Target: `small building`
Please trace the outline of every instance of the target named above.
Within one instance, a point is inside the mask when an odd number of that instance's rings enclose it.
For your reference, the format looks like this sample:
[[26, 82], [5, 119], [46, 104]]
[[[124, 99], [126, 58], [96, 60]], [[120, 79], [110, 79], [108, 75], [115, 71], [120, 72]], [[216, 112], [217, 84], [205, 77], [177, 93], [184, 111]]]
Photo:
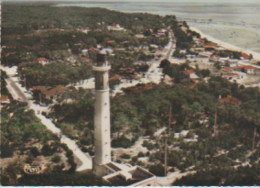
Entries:
[[253, 74], [258, 74], [260, 70], [260, 69], [253, 66], [247, 65], [241, 65], [243, 66], [238, 66], [237, 69], [239, 71], [244, 72], [248, 74], [255, 75]]
[[85, 26], [84, 28], [83, 26], [83, 29], [81, 31], [87, 34], [90, 30], [89, 28]]
[[38, 86], [32, 87], [32, 91], [33, 91], [35, 95], [39, 95], [41, 101], [41, 97], [43, 97], [47, 99], [55, 99], [60, 95], [66, 91], [66, 87], [62, 86], [63, 85], [59, 85], [51, 89], [49, 89], [45, 86]]
[[212, 55], [209, 59], [210, 62], [218, 62], [220, 58], [220, 56], [216, 55]]
[[189, 77], [192, 82], [198, 82], [196, 81], [200, 78], [199, 77], [195, 72], [196, 71], [190, 70], [185, 70], [185, 74], [189, 75]]
[[237, 104], [241, 104], [241, 101], [238, 99], [234, 97], [228, 96], [230, 97], [227, 97], [219, 99], [219, 102], [224, 104], [233, 103]]
[[114, 44], [116, 42], [113, 40], [109, 40], [105, 42], [108, 44]]
[[236, 59], [230, 59], [225, 62], [228, 63], [229, 67], [237, 67], [238, 65], [238, 60]]
[[147, 38], [143, 35], [145, 34], [136, 34], [135, 37], [139, 39]]
[[49, 60], [45, 58], [39, 58], [38, 57], [37, 62], [43, 64], [41, 65], [45, 65], [49, 63]]
[[248, 54], [244, 53], [241, 53], [240, 58], [246, 60], [252, 59], [251, 58]]
[[206, 52], [201, 52], [197, 55], [201, 56], [199, 57], [210, 58], [213, 53], [211, 52], [204, 51]]
[[111, 76], [110, 79], [111, 80], [121, 80], [121, 78], [119, 74], [115, 74]]
[[204, 52], [205, 50], [205, 48], [201, 47], [194, 47], [190, 49], [191, 51], [198, 52]]
[[1, 98], [1, 105], [9, 104], [10, 102], [9, 98], [7, 96], [1, 95], [0, 100]]
[[102, 50], [108, 54], [111, 55], [113, 53], [113, 49], [109, 48], [103, 48]]
[[160, 47], [158, 45], [154, 44], [150, 44], [150, 47], [153, 48], [158, 49]]
[[236, 71], [232, 71], [234, 72], [229, 72], [222, 76], [225, 78], [230, 81], [235, 81], [233, 82], [239, 81], [248, 77], [247, 76], [245, 73]]
[[88, 56], [88, 49], [82, 49], [82, 53], [84, 56]]
[[110, 31], [126, 31], [126, 29], [122, 27], [118, 24], [115, 24], [111, 26], [107, 26], [107, 29]]
[[221, 70], [225, 73], [228, 73], [232, 71], [232, 69], [227, 67], [225, 67]]
[[109, 169], [110, 173], [109, 173], [102, 178], [104, 182], [108, 184], [108, 185], [117, 186], [157, 186], [157, 177], [147, 170], [139, 166], [135, 166], [133, 167], [129, 165], [118, 164], [114, 162], [111, 162], [107, 164], [106, 163], [105, 168]]
[[218, 47], [217, 44], [212, 43], [210, 44], [206, 44], [202, 46], [206, 49], [204, 50], [211, 51], [215, 50], [216, 47]]

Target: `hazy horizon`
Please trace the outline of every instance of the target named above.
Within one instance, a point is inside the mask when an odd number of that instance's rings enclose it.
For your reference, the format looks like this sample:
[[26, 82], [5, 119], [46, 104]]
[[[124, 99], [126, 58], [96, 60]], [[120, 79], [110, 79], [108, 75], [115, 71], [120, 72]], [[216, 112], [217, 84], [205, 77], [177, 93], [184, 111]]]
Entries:
[[203, 3], [227, 3], [225, 4], [232, 3], [246, 3], [244, 4], [251, 3], [260, 3], [259, 0], [246, 0], [248, 1], [240, 0], [228, 0], [230, 1], [222, 0], [141, 0], [143, 1], [137, 0], [53, 0], [55, 1], [51, 0], [1, 0], [6, 2], [10, 1], [14, 2], [31, 1], [51, 2], [60, 2], [58, 1], [65, 2], [186, 2]]

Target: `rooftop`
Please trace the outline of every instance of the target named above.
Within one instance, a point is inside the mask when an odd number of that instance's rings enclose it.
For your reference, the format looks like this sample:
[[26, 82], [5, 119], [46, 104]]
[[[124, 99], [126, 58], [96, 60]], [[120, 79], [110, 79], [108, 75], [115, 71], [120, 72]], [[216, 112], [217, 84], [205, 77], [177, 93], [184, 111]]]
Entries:
[[[121, 170], [109, 175], [105, 176], [104, 179], [112, 185], [115, 186], [126, 186], [131, 185], [135, 183], [140, 182], [144, 180], [148, 179], [152, 177], [156, 177], [153, 174], [146, 170], [138, 166], [134, 166], [136, 167], [133, 167], [128, 170]], [[111, 168], [118, 167], [111, 165], [111, 166]], [[113, 164], [111, 163], [110, 163], [106, 165], [108, 165]]]

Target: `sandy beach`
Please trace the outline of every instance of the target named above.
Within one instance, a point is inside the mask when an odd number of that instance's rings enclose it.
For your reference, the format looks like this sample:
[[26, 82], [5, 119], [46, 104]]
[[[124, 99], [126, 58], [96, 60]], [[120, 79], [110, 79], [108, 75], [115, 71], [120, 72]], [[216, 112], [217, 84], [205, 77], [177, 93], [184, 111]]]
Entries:
[[234, 45], [227, 43], [208, 35], [203, 33], [203, 32], [198, 29], [194, 27], [190, 27], [190, 29], [198, 33], [200, 33], [201, 37], [202, 38], [206, 38], [210, 41], [215, 43], [222, 47], [226, 48], [227, 49], [235, 51], [239, 51], [244, 52], [248, 54], [252, 54], [254, 59], [259, 60], [260, 62], [260, 53], [238, 47]]

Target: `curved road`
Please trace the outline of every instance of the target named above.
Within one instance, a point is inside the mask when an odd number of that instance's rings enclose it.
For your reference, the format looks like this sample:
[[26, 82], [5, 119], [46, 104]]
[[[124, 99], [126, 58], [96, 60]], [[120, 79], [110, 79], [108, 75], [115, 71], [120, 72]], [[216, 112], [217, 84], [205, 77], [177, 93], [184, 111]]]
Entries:
[[80, 150], [75, 141], [62, 134], [61, 130], [55, 126], [55, 124], [49, 119], [44, 116], [40, 113], [37, 112], [41, 111], [45, 111], [48, 109], [45, 107], [43, 107], [37, 104], [34, 104], [33, 101], [28, 99], [28, 98], [32, 97], [27, 93], [24, 92], [28, 91], [18, 83], [18, 78], [16, 77], [11, 77], [14, 76], [14, 71], [16, 72], [18, 71], [13, 69], [15, 69], [14, 67], [11, 71], [10, 68], [0, 65], [0, 68], [5, 71], [9, 77], [9, 78], [6, 79], [8, 91], [12, 94], [13, 98], [22, 102], [27, 102], [28, 104], [28, 108], [34, 110], [35, 114], [40, 120], [43, 125], [54, 134], [55, 134], [59, 137], [61, 142], [67, 144], [68, 148], [72, 150], [73, 154], [81, 161], [81, 165], [77, 167], [76, 171], [82, 171], [90, 169], [92, 169], [92, 157]]

